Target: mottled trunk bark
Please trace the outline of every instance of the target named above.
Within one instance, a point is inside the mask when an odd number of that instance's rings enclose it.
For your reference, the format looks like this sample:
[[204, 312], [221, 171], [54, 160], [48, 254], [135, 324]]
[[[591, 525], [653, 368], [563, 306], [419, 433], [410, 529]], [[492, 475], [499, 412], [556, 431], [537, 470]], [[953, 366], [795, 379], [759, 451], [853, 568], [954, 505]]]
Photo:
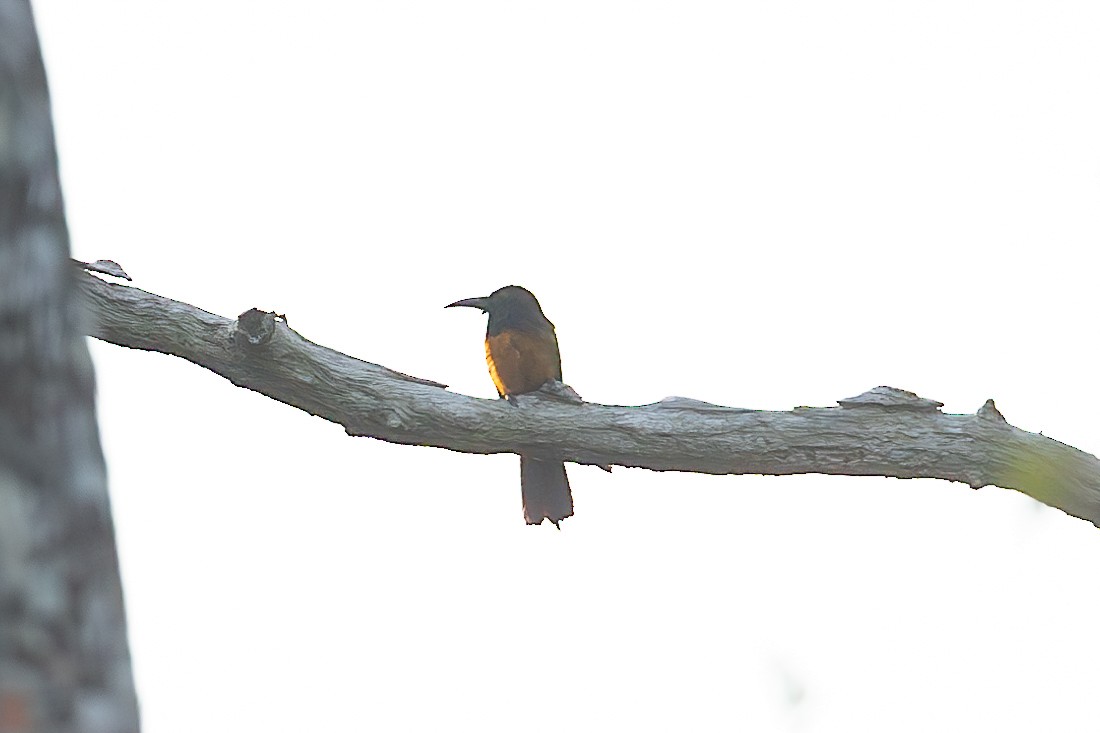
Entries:
[[93, 371], [83, 334], [87, 327], [75, 298], [44, 68], [30, 6], [26, 0], [0, 2], [0, 733], [120, 733], [139, 730], [138, 716], [126, 635], [121, 586], [101, 448], [95, 416]]

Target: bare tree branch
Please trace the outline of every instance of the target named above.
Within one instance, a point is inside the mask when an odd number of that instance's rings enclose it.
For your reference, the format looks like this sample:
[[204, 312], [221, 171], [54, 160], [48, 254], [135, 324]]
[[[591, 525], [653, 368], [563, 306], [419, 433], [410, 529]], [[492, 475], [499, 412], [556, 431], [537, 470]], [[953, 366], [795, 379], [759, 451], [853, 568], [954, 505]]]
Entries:
[[252, 309], [233, 322], [183, 303], [84, 274], [80, 284], [98, 324], [89, 334], [118, 345], [176, 355], [216, 372], [229, 381], [344, 426], [349, 434], [471, 453], [519, 452], [528, 447], [553, 447], [573, 462], [719, 474], [818, 474], [936, 478], [961, 482], [975, 488], [994, 485], [1017, 490], [1100, 526], [1100, 460], [1057, 441], [1010, 426], [989, 399], [975, 415], [942, 414], [941, 404], [900, 390], [881, 387], [832, 407], [801, 407], [785, 412], [738, 409], [682, 398], [672, 398], [634, 408], [582, 402], [563, 385], [519, 398], [519, 410], [500, 400], [486, 400], [451, 393], [438, 383], [411, 377], [306, 341], [276, 315]]

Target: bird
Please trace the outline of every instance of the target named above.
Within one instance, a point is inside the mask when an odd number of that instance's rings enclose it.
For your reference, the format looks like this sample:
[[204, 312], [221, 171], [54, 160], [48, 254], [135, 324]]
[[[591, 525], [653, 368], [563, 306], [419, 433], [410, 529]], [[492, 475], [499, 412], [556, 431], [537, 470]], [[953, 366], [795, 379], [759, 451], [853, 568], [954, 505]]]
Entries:
[[[517, 406], [515, 396], [536, 391], [548, 382], [562, 380], [560, 355], [554, 324], [548, 320], [535, 296], [525, 288], [515, 285], [500, 288], [487, 297], [468, 298], [451, 303], [445, 307], [469, 307], [479, 309], [488, 315], [485, 350], [489, 373], [500, 397]], [[561, 520], [573, 515], [573, 501], [564, 464], [559, 454], [551, 450], [530, 450], [520, 453], [521, 489], [526, 524], [537, 525], [548, 519], [559, 529]]]

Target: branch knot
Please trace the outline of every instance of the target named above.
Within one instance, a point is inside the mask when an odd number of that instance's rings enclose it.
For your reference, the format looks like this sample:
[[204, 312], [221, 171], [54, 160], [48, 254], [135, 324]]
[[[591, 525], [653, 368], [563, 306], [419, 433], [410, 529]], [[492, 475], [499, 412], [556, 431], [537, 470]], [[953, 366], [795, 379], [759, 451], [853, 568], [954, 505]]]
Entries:
[[239, 315], [233, 330], [233, 339], [237, 346], [246, 349], [253, 349], [269, 342], [274, 334], [276, 314], [253, 308]]

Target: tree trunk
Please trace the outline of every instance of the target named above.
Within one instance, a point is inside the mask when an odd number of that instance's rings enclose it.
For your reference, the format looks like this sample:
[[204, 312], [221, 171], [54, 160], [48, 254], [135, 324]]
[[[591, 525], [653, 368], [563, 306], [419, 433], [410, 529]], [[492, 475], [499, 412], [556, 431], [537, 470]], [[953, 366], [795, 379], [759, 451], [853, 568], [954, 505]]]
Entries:
[[93, 370], [83, 334], [87, 327], [75, 296], [44, 68], [30, 6], [26, 0], [0, 2], [0, 733], [124, 733], [140, 729], [127, 642], [120, 577], [95, 413]]

